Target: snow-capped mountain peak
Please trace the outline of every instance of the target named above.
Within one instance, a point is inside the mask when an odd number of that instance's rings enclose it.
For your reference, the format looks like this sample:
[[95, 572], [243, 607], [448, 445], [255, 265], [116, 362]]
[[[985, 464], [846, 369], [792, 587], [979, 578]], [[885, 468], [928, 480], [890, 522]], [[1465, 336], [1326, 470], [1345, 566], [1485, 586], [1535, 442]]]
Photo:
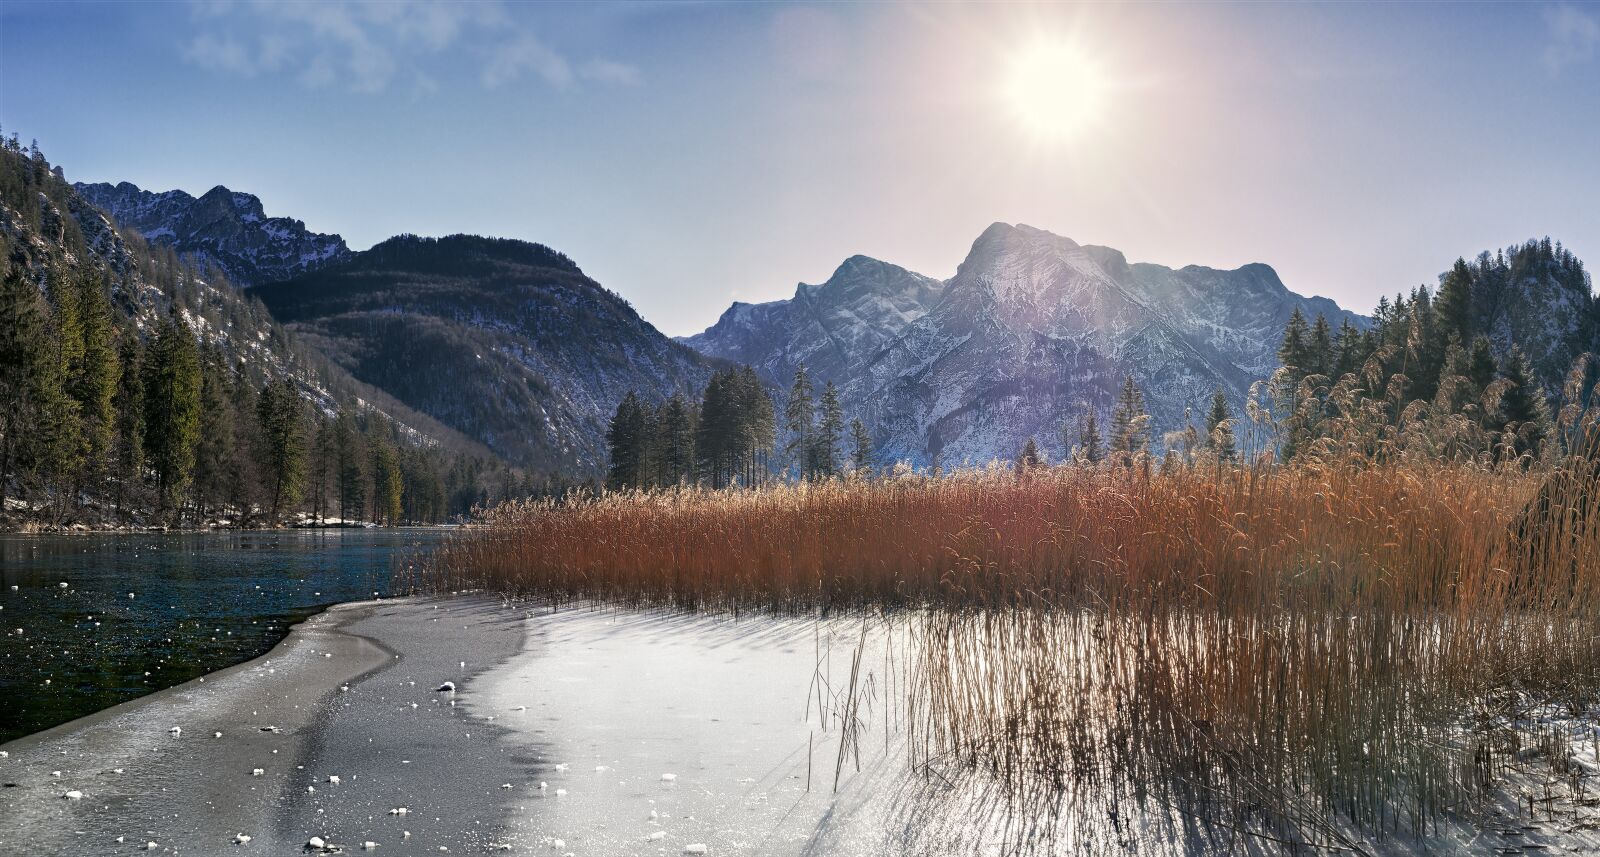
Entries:
[[850, 362], [878, 350], [927, 313], [944, 288], [941, 282], [867, 256], [858, 255], [847, 258], [823, 284], [799, 284], [792, 299], [758, 304], [734, 303], [707, 332], [680, 340], [704, 352], [750, 364], [769, 379], [786, 383], [800, 365], [828, 374], [844, 374]]
[[796, 367], [804, 364], [818, 381], [832, 380], [843, 392], [847, 412], [866, 421], [885, 460], [955, 463], [1013, 456], [1029, 436], [1059, 456], [1065, 451], [1061, 428], [1074, 425], [1090, 410], [1104, 415], [1124, 377], [1131, 375], [1142, 388], [1157, 431], [1176, 429], [1220, 387], [1239, 405], [1251, 383], [1271, 373], [1282, 326], [1294, 309], [1364, 326], [1367, 321], [1322, 298], [1303, 298], [1288, 290], [1270, 267], [1254, 263], [1229, 271], [1193, 266], [1177, 269], [1129, 261], [1116, 249], [1083, 244], [1029, 225], [994, 223], [978, 237], [953, 277], [943, 283], [867, 257], [852, 257], [822, 286], [802, 286], [792, 300], [733, 307], [710, 329], [684, 341], [705, 353], [752, 364], [774, 384], [786, 384]]

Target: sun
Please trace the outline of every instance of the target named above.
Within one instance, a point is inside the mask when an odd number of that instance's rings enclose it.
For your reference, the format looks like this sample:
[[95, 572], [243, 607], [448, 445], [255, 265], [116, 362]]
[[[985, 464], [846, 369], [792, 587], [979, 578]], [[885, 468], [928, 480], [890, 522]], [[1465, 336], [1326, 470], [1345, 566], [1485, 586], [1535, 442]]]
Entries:
[[1068, 41], [1042, 39], [1023, 48], [1011, 57], [1002, 86], [1002, 96], [1006, 106], [1022, 127], [1041, 140], [1054, 141], [1078, 136], [1101, 120], [1106, 100], [1107, 82], [1100, 64]]

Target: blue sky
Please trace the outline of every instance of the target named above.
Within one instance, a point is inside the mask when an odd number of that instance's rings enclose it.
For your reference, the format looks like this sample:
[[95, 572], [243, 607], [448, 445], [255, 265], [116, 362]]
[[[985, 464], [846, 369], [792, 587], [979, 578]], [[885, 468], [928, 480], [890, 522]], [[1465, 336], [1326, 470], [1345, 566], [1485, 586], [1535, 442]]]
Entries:
[[[1023, 222], [1163, 265], [1271, 263], [1291, 288], [1367, 310], [1380, 295], [1432, 281], [1456, 256], [1548, 234], [1600, 266], [1600, 4], [1373, 4], [913, 5], [378, 3], [13, 3], [0, 3], [0, 124], [38, 142], [72, 179], [202, 192], [218, 184], [260, 195], [269, 214], [293, 216], [362, 248], [395, 233], [475, 232], [540, 241], [562, 250], [669, 334], [691, 333], [713, 322], [730, 301], [789, 297], [797, 281], [820, 282], [849, 254], [870, 254], [939, 278], [951, 275], [977, 235], [992, 221]], [[1074, 134], [1042, 140], [1002, 94], [1017, 57], [1042, 41], [1092, 60], [1101, 107]]]

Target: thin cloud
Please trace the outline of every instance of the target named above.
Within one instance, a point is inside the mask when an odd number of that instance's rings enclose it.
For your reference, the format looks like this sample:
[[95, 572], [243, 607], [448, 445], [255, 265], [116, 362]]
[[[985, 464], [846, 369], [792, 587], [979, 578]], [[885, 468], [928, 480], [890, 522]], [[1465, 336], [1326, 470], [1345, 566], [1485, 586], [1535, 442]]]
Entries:
[[1569, 4], [1563, 4], [1545, 9], [1544, 16], [1550, 41], [1544, 52], [1544, 62], [1551, 75], [1558, 75], [1571, 66], [1589, 62], [1600, 50], [1600, 18]]
[[[578, 67], [510, 15], [500, 3], [462, 3], [439, 0], [348, 0], [320, 3], [208, 0], [192, 4], [194, 31], [182, 53], [191, 64], [220, 73], [251, 78], [286, 71], [309, 89], [339, 88], [358, 93], [380, 93], [395, 84], [408, 85], [413, 95], [436, 92], [439, 78], [432, 64], [454, 60], [477, 65], [477, 78], [487, 88], [503, 87], [527, 76], [559, 89], [581, 80], [613, 85], [634, 85], [641, 79], [636, 67], [607, 59], [594, 59]], [[253, 40], [237, 39], [236, 32], [258, 33]]]
[[580, 75], [585, 79], [599, 82], [630, 86], [639, 84], [641, 80], [640, 71], [634, 66], [614, 61], [595, 59], [584, 64], [580, 70]]
[[518, 79], [524, 71], [532, 71], [551, 85], [559, 88], [567, 85], [572, 81], [573, 75], [570, 65], [566, 60], [530, 33], [525, 32], [513, 39], [502, 43], [491, 52], [490, 60], [482, 72], [481, 80], [487, 88], [497, 88]]
[[226, 72], [249, 77], [259, 73], [259, 65], [247, 49], [233, 37], [210, 33], [202, 33], [195, 37], [185, 51], [185, 58], [195, 64], [207, 69]]

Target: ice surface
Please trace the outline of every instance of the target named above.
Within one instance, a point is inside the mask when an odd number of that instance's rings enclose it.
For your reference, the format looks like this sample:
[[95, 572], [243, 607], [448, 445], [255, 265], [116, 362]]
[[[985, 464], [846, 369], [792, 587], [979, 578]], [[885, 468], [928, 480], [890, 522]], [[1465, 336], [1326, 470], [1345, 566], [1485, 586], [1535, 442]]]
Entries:
[[[731, 619], [582, 609], [534, 616], [525, 653], [481, 677], [462, 703], [477, 711], [505, 710], [521, 700], [537, 700], [527, 716], [498, 722], [513, 733], [508, 740], [540, 751], [529, 781], [542, 787], [506, 800], [538, 799], [546, 783], [561, 800], [544, 799], [515, 814], [507, 839], [528, 850], [544, 836], [558, 836], [579, 854], [632, 854], [642, 842], [665, 847], [668, 853], [732, 855], [873, 855], [896, 852], [886, 817], [906, 772], [903, 739], [895, 722], [886, 731], [881, 703], [860, 735], [860, 772], [853, 754], [845, 760], [834, 792], [841, 722], [838, 716], [856, 647], [862, 640], [860, 620], [829, 622], [759, 618]], [[889, 656], [888, 633], [870, 626], [857, 691], [884, 699], [888, 671], [902, 655]]]

